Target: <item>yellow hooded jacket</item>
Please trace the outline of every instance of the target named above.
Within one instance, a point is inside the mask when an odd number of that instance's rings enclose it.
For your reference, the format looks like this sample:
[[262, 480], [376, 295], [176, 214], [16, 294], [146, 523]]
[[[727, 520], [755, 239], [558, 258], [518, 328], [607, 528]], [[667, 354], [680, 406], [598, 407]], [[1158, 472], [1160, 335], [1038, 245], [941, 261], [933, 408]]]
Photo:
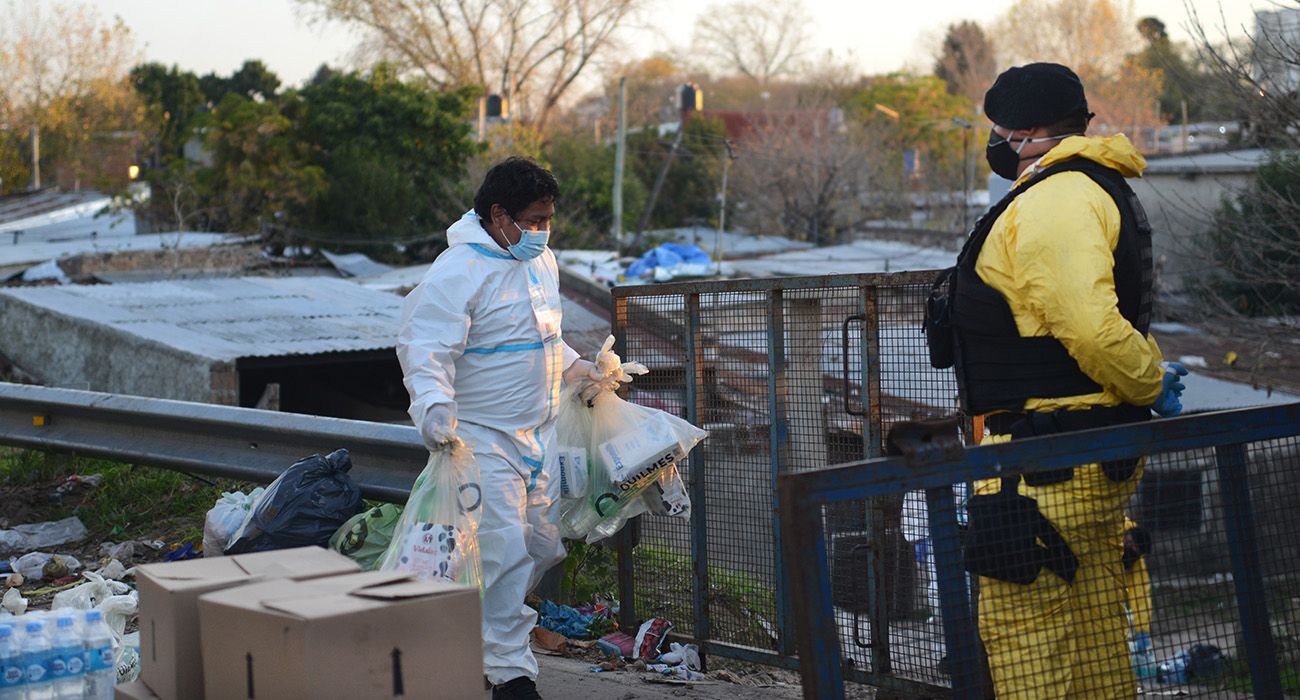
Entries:
[[[1153, 338], [1141, 335], [1120, 313], [1113, 275], [1114, 253], [1120, 234], [1121, 216], [1112, 198], [1083, 172], [1065, 172], [1047, 178], [1016, 198], [994, 224], [976, 262], [976, 274], [1005, 297], [1022, 337], [1052, 336], [1061, 342], [1083, 372], [1103, 388], [1101, 392], [1082, 396], [1028, 400], [1024, 409], [1044, 411], [1130, 404], [1143, 407], [1153, 403], [1162, 389], [1162, 355]], [[1127, 177], [1139, 177], [1147, 162], [1124, 135], [1103, 138], [1074, 136], [1065, 139], [1022, 174], [1017, 185], [1040, 170], [1073, 157], [1083, 157], [1112, 168]]]

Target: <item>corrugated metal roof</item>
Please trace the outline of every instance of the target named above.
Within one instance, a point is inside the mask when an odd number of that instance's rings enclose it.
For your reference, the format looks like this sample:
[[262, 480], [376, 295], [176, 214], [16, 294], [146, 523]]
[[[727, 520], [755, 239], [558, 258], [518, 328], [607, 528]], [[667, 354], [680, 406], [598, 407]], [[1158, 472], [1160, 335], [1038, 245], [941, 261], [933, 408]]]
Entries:
[[[188, 233], [169, 233], [89, 237], [79, 239], [50, 242], [41, 241], [26, 243], [20, 241], [17, 245], [0, 243], [0, 267], [31, 265], [78, 254], [91, 253], [199, 248], [237, 241], [242, 237], [223, 234], [186, 232]], [[12, 240], [4, 238], [10, 234], [0, 233], [0, 240]]]
[[17, 288], [0, 291], [0, 298], [8, 297], [92, 324], [114, 328], [188, 353], [220, 361], [232, 361], [238, 358], [301, 355], [381, 349], [394, 347], [402, 299], [393, 295], [374, 291], [337, 278], [246, 278], [181, 280], [117, 285]]
[[1211, 153], [1198, 153], [1165, 158], [1150, 158], [1143, 175], [1164, 174], [1214, 173], [1249, 173], [1257, 169], [1269, 156], [1269, 151], [1262, 149], [1243, 149], [1234, 151]]

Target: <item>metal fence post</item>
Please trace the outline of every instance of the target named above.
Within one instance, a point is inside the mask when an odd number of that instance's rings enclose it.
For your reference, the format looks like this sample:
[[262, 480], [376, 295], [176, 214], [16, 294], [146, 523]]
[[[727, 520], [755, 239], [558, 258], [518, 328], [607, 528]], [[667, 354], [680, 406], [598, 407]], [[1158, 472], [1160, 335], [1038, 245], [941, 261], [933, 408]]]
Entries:
[[844, 694], [842, 659], [838, 636], [838, 627], [832, 603], [826, 541], [822, 524], [822, 508], [812, 506], [797, 481], [788, 480], [791, 475], [784, 475], [780, 481], [782, 519], [787, 561], [799, 561], [802, 565], [791, 570], [790, 576], [797, 623], [796, 634], [804, 700], [832, 700], [842, 698]]
[[971, 608], [971, 599], [964, 567], [953, 486], [926, 489], [928, 524], [934, 552], [944, 633], [955, 699], [981, 700], [982, 694], [977, 635]]
[[[870, 653], [872, 673], [891, 674], [889, 631], [890, 622], [889, 607], [890, 601], [885, 584], [888, 541], [883, 513], [880, 507], [886, 497], [877, 496], [867, 500], [867, 537], [872, 546], [867, 551], [868, 573], [867, 588], [871, 643]], [[861, 385], [860, 394], [864, 413], [862, 431], [865, 457], [869, 459], [881, 456], [883, 443], [881, 431], [880, 380], [880, 355], [878, 290], [874, 285], [866, 284], [860, 288], [862, 311], [865, 318], [860, 346]]]
[[1275, 647], [1271, 632], [1255, 531], [1254, 515], [1249, 488], [1246, 452], [1243, 443], [1215, 447], [1220, 490], [1224, 507], [1225, 524], [1241, 626], [1255, 695], [1262, 698], [1279, 698], [1283, 696]]
[[[691, 502], [691, 547], [693, 576], [692, 607], [694, 619], [693, 631], [696, 638], [701, 643], [710, 639], [711, 629], [709, 614], [709, 582], [707, 537], [705, 461], [703, 447], [697, 446], [691, 453], [689, 459], [688, 485]], [[695, 425], [700, 425], [700, 386], [704, 364], [700, 312], [700, 295], [696, 293], [686, 294], [687, 331], [685, 340], [686, 360], [686, 420]]]
[[769, 409], [770, 418], [769, 442], [775, 546], [777, 626], [779, 633], [777, 647], [780, 654], [788, 656], [795, 654], [795, 631], [781, 527], [781, 503], [778, 478], [784, 466], [792, 463], [786, 396], [787, 387], [785, 345], [784, 290], [774, 289], [769, 292], [767, 330]]
[[[637, 518], [620, 530], [614, 538], [617, 557], [618, 592], [620, 605], [619, 614], [619, 624], [624, 629], [635, 629], [639, 622], [636, 615], [634, 550], [636, 539], [633, 529], [637, 526]], [[628, 350], [626, 334], [629, 321], [628, 314], [629, 302], [627, 297], [614, 297], [612, 329], [618, 351], [626, 355]]]

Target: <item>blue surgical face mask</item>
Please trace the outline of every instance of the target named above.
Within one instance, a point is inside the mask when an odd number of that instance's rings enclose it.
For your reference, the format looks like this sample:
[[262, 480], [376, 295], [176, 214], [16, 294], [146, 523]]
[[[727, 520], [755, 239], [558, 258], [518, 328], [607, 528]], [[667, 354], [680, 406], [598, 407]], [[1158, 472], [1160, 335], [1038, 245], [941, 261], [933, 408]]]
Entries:
[[550, 233], [549, 229], [534, 231], [522, 229], [516, 221], [514, 224], [521, 234], [519, 242], [509, 246], [506, 250], [516, 259], [522, 261], [528, 261], [542, 254], [547, 245]]

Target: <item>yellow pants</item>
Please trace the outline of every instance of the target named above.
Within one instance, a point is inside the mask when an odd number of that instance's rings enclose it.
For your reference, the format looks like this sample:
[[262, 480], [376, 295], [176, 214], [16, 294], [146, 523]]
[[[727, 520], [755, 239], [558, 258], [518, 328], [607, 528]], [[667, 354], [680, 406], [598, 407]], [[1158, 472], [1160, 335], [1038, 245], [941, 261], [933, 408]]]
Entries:
[[[980, 577], [979, 631], [986, 648], [998, 700], [1099, 700], [1136, 697], [1136, 683], [1128, 654], [1125, 597], [1120, 583], [1122, 546], [1114, 534], [1123, 528], [1124, 510], [1142, 476], [1142, 466], [1126, 481], [1117, 484], [1106, 477], [1096, 463], [1076, 468], [1072, 480], [1039, 488], [1020, 483], [1020, 493], [1036, 499], [1040, 511], [1057, 528], [1080, 562], [1073, 585], [1044, 568], [1032, 584], [1021, 585]], [[977, 484], [977, 492], [997, 491], [998, 480]]]

